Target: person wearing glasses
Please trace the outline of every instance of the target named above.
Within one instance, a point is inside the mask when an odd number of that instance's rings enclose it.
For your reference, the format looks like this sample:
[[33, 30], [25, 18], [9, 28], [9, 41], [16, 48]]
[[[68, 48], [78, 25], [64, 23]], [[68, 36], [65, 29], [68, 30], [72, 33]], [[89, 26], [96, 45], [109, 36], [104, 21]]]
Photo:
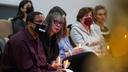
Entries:
[[[47, 50], [45, 49], [46, 43], [44, 44], [42, 44], [41, 40], [39, 38], [39, 33], [43, 33], [45, 32], [43, 24], [43, 19], [44, 17], [42, 13], [38, 12], [31, 12], [27, 17], [26, 24], [27, 22], [26, 28], [20, 31], [11, 37], [7, 43], [5, 47], [4, 62], [3, 61], [4, 68], [4, 72], [56, 72], [56, 70], [55, 65], [48, 63], [48, 60], [55, 59], [58, 54], [58, 50], [56, 51], [57, 53], [55, 54], [51, 54], [55, 52], [53, 51], [49, 49], [48, 48], [50, 47], [47, 47]], [[52, 37], [47, 39], [53, 40], [52, 39], [53, 36], [53, 38], [55, 37], [57, 32], [60, 31], [62, 23], [64, 23], [60, 20], [62, 20], [61, 16], [59, 14], [55, 14], [50, 18], [54, 17], [54, 19], [52, 19], [52, 23], [49, 28], [52, 28], [49, 30], [48, 28], [47, 32], [49, 37]], [[53, 43], [48, 43], [50, 45], [47, 45], [47, 46], [51, 46], [52, 44]], [[48, 53], [52, 53], [50, 54], [46, 54]]]

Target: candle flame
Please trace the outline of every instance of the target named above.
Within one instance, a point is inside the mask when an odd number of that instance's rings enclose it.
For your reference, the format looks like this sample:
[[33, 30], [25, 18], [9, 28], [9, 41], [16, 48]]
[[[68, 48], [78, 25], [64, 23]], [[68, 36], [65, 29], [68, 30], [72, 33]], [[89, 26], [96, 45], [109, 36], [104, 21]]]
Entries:
[[110, 48], [110, 46], [108, 44], [107, 47], [108, 51]]
[[124, 38], [127, 38], [127, 34], [126, 35], [125, 33]]
[[64, 67], [65, 69], [68, 68], [68, 67], [70, 64], [69, 60], [65, 60], [64, 63]]

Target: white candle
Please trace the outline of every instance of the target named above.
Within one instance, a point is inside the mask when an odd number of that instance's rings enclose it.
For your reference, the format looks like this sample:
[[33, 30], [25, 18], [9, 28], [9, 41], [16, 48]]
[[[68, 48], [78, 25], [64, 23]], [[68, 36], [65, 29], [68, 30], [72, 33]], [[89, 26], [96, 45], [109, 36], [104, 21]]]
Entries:
[[61, 59], [59, 55], [58, 58], [58, 64], [61, 64]]
[[66, 69], [70, 64], [69, 60], [65, 60], [64, 63], [64, 68]]

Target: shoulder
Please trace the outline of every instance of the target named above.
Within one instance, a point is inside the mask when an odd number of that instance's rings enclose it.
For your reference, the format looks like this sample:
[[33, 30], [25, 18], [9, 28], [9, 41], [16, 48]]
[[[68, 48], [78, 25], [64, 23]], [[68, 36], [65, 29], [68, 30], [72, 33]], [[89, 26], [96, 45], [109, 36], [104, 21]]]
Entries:
[[98, 25], [94, 23], [90, 26], [94, 29], [100, 29], [100, 25], [99, 27]]
[[20, 40], [24, 40], [25, 36], [24, 30], [22, 30], [18, 32], [12, 36], [11, 37], [9, 41], [16, 43], [22, 41]]
[[77, 22], [73, 24], [72, 23], [72, 27], [71, 31], [75, 31], [73, 30], [77, 31], [75, 30], [79, 31], [81, 28], [80, 24], [81, 23]]

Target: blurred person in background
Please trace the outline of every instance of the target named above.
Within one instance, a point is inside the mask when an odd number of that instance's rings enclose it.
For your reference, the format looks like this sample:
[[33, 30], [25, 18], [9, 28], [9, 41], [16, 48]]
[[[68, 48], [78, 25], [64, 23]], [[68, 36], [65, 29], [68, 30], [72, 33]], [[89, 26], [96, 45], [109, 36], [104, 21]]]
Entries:
[[20, 30], [24, 28], [25, 28], [26, 24], [26, 19], [28, 14], [34, 11], [33, 4], [32, 6], [32, 1], [24, 0], [22, 1], [21, 1], [18, 8], [18, 12], [16, 16], [16, 17], [13, 18], [12, 21], [13, 34], [14, 34]]
[[93, 25], [98, 25], [94, 27], [98, 27], [100, 29], [101, 33], [104, 37], [107, 43], [109, 40], [110, 33], [108, 27], [106, 25], [107, 11], [105, 7], [101, 5], [97, 5], [94, 9], [94, 20], [95, 24]]

